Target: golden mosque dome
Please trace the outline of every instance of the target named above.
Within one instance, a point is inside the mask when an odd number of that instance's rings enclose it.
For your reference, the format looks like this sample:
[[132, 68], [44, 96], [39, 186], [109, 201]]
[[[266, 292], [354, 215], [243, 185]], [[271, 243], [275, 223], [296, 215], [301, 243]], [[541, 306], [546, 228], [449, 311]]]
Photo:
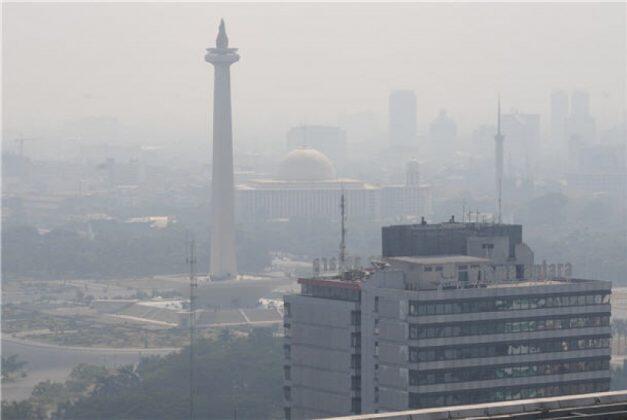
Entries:
[[330, 159], [322, 153], [312, 148], [304, 146], [291, 151], [286, 156], [280, 164], [278, 172], [278, 178], [285, 181], [324, 181], [336, 179], [336, 171]]

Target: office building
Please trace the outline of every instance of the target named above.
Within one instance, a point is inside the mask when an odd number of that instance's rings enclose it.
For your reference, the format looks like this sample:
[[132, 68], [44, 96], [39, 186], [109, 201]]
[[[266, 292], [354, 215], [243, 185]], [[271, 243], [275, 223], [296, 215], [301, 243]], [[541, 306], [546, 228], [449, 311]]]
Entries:
[[612, 288], [609, 282], [560, 278], [540, 281], [501, 278], [488, 259], [466, 256], [452, 255], [429, 257], [396, 257], [388, 259], [389, 267], [375, 273], [363, 284], [361, 297], [362, 371], [362, 408], [364, 412], [389, 411], [553, 396], [609, 390], [610, 293]]
[[399, 149], [414, 149], [418, 146], [417, 141], [417, 109], [416, 96], [414, 92], [409, 90], [398, 90], [391, 93], [389, 99], [389, 128], [390, 144], [392, 148]]
[[457, 127], [455, 121], [447, 114], [446, 110], [441, 110], [436, 118], [431, 122], [429, 129], [429, 150], [431, 151], [432, 157], [440, 158], [445, 157], [449, 157], [452, 150], [456, 148]]
[[458, 223], [437, 225], [393, 226], [383, 231], [384, 259], [369, 269], [299, 280], [301, 294], [285, 296], [285, 417], [295, 419], [405, 410], [410, 409], [607, 391], [609, 387], [610, 329], [609, 323], [611, 283], [571, 278], [569, 270], [545, 270], [539, 277], [533, 265], [533, 254], [522, 241], [522, 226]]
[[569, 105], [568, 94], [562, 90], [556, 90], [551, 93], [550, 128], [551, 138], [551, 142], [564, 148], [566, 137], [565, 133], [566, 129], [566, 121], [569, 114]]
[[531, 177], [531, 167], [539, 153], [540, 149], [540, 115], [517, 112], [507, 114], [503, 114], [501, 118], [501, 127], [502, 133], [507, 140], [508, 177], [519, 176], [526, 178]]
[[596, 138], [596, 122], [590, 113], [590, 96], [586, 91], [576, 90], [571, 95], [570, 113], [566, 121], [566, 134], [568, 142], [573, 141], [583, 144], [590, 144], [595, 142]]
[[285, 418], [306, 419], [361, 413], [361, 312], [360, 308], [362, 280], [346, 281], [334, 276], [306, 279], [300, 279], [301, 294], [284, 296], [284, 325], [285, 335], [284, 350], [285, 354], [284, 377]]

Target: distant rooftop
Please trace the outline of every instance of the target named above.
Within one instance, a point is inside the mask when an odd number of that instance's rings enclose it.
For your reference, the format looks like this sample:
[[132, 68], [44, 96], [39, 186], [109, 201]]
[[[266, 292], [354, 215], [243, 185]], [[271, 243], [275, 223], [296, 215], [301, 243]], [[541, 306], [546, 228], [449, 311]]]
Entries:
[[473, 229], [478, 230], [487, 228], [502, 227], [521, 226], [523, 225], [513, 224], [487, 222], [457, 221], [453, 219], [448, 221], [435, 223], [416, 223], [412, 224], [390, 225], [389, 228], [397, 228], [401, 227], [404, 228], [427, 229]]
[[489, 259], [463, 255], [440, 255], [436, 256], [421, 256], [417, 257], [409, 256], [386, 258], [390, 261], [396, 261], [419, 265], [432, 265], [456, 263], [476, 264], [489, 263]]

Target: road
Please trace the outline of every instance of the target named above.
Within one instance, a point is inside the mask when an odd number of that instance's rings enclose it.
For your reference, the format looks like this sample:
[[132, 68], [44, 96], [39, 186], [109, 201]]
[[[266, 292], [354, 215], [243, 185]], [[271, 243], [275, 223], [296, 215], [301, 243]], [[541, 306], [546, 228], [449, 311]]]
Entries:
[[26, 368], [27, 376], [14, 382], [2, 384], [2, 400], [19, 400], [28, 398], [33, 388], [37, 383], [47, 380], [63, 382], [76, 364], [84, 363], [114, 367], [137, 363], [142, 356], [155, 355], [164, 355], [179, 349], [176, 348], [158, 348], [154, 349], [134, 348], [122, 348], [118, 349], [108, 348], [68, 347], [14, 338], [2, 335], [1, 343], [3, 357], [18, 354], [19, 359], [27, 362]]

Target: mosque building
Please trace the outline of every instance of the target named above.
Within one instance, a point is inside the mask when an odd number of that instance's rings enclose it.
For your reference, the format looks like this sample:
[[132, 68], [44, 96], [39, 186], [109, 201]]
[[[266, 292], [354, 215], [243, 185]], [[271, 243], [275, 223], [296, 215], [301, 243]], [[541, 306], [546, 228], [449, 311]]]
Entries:
[[351, 220], [418, 219], [431, 216], [431, 206], [430, 186], [420, 183], [419, 164], [414, 160], [407, 163], [405, 184], [381, 186], [354, 179], [338, 178], [333, 164], [329, 158], [319, 151], [308, 147], [300, 147], [289, 152], [279, 166], [276, 178], [268, 179], [255, 179], [236, 186], [238, 222], [256, 222], [285, 219], [335, 219], [339, 217], [340, 199], [343, 192], [346, 200], [346, 214]]

